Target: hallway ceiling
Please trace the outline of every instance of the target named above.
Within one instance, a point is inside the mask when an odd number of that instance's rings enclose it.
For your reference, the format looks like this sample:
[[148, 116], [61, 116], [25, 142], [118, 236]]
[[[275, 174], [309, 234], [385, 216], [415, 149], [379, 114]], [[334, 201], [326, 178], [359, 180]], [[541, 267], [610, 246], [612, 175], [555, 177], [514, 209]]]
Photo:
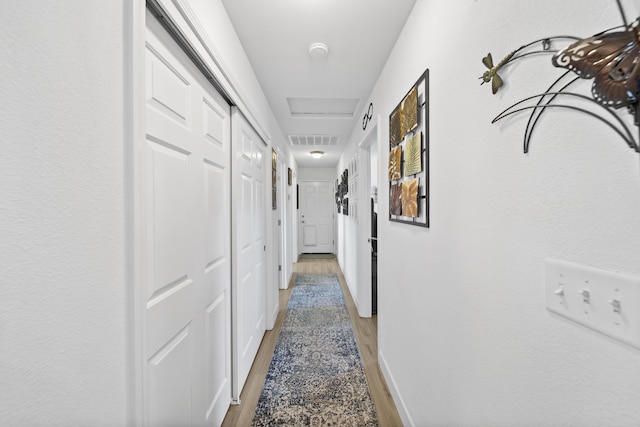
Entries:
[[[354, 127], [362, 125], [361, 112], [374, 85], [416, 0], [222, 0], [252, 66], [298, 165], [302, 167], [331, 167], [335, 166]], [[325, 43], [330, 51], [326, 57], [311, 57], [308, 46], [317, 42]], [[321, 159], [311, 158], [309, 151], [320, 150], [326, 153]]]

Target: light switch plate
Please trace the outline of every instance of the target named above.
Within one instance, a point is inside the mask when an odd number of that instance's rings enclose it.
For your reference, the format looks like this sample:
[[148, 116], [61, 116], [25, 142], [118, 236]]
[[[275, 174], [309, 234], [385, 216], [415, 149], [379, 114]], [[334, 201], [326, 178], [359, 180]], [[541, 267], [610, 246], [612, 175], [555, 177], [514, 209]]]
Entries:
[[556, 259], [546, 259], [546, 282], [545, 289], [546, 309], [613, 338], [634, 346], [640, 348], [640, 278], [625, 275]]

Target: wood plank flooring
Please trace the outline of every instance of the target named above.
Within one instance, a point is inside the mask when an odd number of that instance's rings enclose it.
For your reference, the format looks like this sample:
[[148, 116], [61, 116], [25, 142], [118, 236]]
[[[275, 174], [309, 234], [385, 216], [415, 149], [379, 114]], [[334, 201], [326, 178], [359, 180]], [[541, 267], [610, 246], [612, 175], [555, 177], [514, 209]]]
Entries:
[[367, 318], [360, 318], [358, 314], [341, 270], [335, 259], [306, 259], [298, 261], [295, 265], [289, 288], [285, 290], [280, 290], [280, 308], [274, 329], [266, 332], [242, 392], [240, 405], [232, 405], [228, 411], [222, 425], [223, 427], [250, 426], [274, 351], [280, 329], [283, 322], [292, 288], [297, 274], [337, 274], [339, 278], [362, 358], [364, 367], [372, 398], [375, 404], [380, 427], [395, 427], [403, 425], [378, 364], [377, 351], [377, 317]]

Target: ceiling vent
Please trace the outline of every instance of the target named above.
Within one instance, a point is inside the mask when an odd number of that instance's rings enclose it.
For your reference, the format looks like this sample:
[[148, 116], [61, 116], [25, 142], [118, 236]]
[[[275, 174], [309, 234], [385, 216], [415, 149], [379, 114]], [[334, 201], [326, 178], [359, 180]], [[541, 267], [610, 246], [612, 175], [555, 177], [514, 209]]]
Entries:
[[341, 118], [350, 119], [354, 117], [355, 111], [358, 106], [359, 100], [350, 98], [287, 98], [288, 104], [292, 118]]
[[333, 146], [337, 146], [339, 141], [339, 137], [335, 135], [289, 135], [289, 139], [292, 146], [305, 147]]

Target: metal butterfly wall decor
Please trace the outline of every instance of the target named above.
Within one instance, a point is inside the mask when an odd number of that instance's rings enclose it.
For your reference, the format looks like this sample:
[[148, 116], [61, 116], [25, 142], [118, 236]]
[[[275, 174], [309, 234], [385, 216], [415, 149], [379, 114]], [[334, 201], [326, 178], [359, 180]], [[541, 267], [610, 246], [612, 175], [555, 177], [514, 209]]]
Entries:
[[[640, 153], [640, 138], [636, 138], [631, 132], [629, 127], [615, 111], [625, 106], [633, 116], [636, 127], [640, 125], [640, 18], [628, 25], [620, 0], [616, 0], [624, 25], [606, 30], [590, 37], [583, 39], [571, 36], [557, 36], [540, 39], [522, 46], [507, 55], [494, 67], [490, 53], [481, 61], [488, 69], [480, 78], [483, 84], [491, 81], [494, 95], [503, 85], [503, 81], [497, 72], [517, 60], [535, 54], [553, 54], [551, 61], [554, 66], [567, 70], [542, 93], [528, 97], [510, 106], [495, 117], [493, 123], [520, 112], [530, 110], [531, 112], [524, 134], [524, 153], [528, 152], [532, 133], [542, 114], [549, 108], [563, 108], [583, 112], [605, 123], [611, 128], [635, 151]], [[579, 79], [593, 79], [590, 97], [567, 90]], [[560, 50], [551, 49], [552, 43], [568, 39], [572, 43]], [[603, 114], [597, 114], [594, 109], [579, 105], [582, 101], [604, 109]], [[560, 103], [561, 99], [579, 102]], [[537, 47], [541, 43], [541, 49]]]

